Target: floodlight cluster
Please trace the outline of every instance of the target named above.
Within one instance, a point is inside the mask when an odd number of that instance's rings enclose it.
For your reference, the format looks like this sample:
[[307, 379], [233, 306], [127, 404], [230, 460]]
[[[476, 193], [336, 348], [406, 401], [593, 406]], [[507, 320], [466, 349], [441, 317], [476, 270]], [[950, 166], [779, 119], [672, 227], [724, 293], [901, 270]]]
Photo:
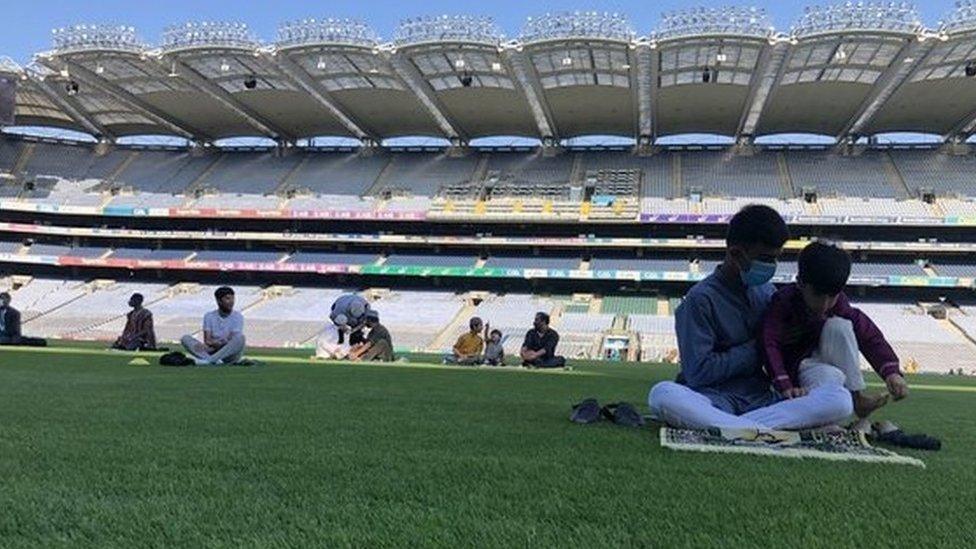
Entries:
[[276, 44], [281, 47], [323, 44], [337, 44], [373, 47], [378, 44], [380, 40], [376, 33], [362, 21], [347, 19], [326, 18], [322, 19], [311, 18], [283, 23], [278, 27]]
[[653, 34], [654, 38], [660, 40], [707, 35], [735, 35], [765, 37], [774, 33], [771, 20], [764, 9], [755, 7], [742, 7], [728, 6], [726, 7], [702, 7], [672, 12], [664, 13], [659, 27]]
[[919, 14], [914, 6], [905, 2], [847, 2], [842, 4], [823, 6], [812, 6], [805, 8], [804, 13], [800, 20], [791, 30], [791, 35], [799, 37], [823, 33], [843, 31], [875, 31], [916, 32], [923, 27]]
[[942, 30], [948, 33], [966, 31], [976, 29], [976, 3], [972, 0], [960, 0], [956, 2], [956, 8], [949, 16], [942, 26]]
[[21, 67], [14, 60], [7, 56], [0, 56], [0, 74], [16, 74], [21, 72]]
[[607, 39], [629, 41], [635, 38], [636, 34], [627, 16], [618, 13], [598, 12], [564, 12], [552, 14], [548, 13], [540, 17], [529, 17], [526, 22], [521, 34], [521, 41], [528, 42], [557, 39], [569, 39], [584, 38]]
[[233, 22], [192, 22], [169, 27], [164, 31], [162, 47], [167, 50], [196, 47], [217, 46], [240, 47], [255, 47], [260, 43], [245, 23]]
[[475, 42], [496, 45], [502, 40], [502, 32], [491, 17], [483, 16], [443, 16], [413, 18], [402, 21], [395, 32], [393, 41], [397, 45], [406, 45], [430, 42]]
[[140, 51], [143, 47], [136, 35], [135, 29], [131, 26], [119, 25], [82, 24], [53, 29], [52, 33], [55, 50], [59, 52], [65, 52], [85, 50], [113, 50]]

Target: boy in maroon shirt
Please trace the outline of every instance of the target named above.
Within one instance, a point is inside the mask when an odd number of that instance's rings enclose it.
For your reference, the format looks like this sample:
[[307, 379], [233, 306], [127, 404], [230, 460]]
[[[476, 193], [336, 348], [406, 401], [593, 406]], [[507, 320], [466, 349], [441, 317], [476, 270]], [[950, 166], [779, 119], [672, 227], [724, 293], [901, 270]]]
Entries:
[[[797, 282], [782, 288], [774, 295], [764, 317], [761, 338], [767, 371], [775, 389], [786, 399], [802, 396], [812, 387], [821, 383], [841, 381], [852, 394], [855, 412], [862, 419], [887, 402], [888, 395], [865, 395], [866, 386], [860, 368], [859, 354], [863, 354], [872, 367], [885, 382], [889, 393], [896, 401], [908, 396], [908, 387], [899, 369], [899, 359], [879, 329], [867, 315], [851, 305], [843, 290], [850, 273], [851, 261], [847, 253], [837, 247], [819, 242], [813, 242], [803, 249], [799, 257]], [[809, 365], [818, 363], [835, 366], [836, 380], [819, 379], [814, 373], [825, 369], [810, 369]]]

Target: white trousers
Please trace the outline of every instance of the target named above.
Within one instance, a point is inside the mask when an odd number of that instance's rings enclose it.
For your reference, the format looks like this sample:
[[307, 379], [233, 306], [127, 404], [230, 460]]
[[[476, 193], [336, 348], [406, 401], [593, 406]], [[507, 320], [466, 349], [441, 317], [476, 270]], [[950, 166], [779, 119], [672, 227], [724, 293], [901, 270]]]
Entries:
[[324, 334], [316, 340], [316, 348], [315, 357], [328, 360], [329, 359], [341, 360], [347, 358], [351, 347], [347, 344], [340, 344], [336, 342], [335, 338], [328, 334]]
[[648, 396], [649, 409], [661, 420], [672, 426], [681, 428], [702, 429], [709, 427], [790, 430], [810, 428], [842, 422], [854, 412], [850, 391], [862, 390], [866, 387], [859, 365], [859, 353], [851, 321], [831, 317], [824, 326], [819, 347], [812, 356], [800, 363], [799, 384], [810, 391], [806, 396], [790, 399], [737, 416], [715, 407], [709, 398], [685, 386], [672, 382], [662, 382], [653, 386]]
[[215, 364], [225, 363], [230, 364], [237, 362], [241, 359], [244, 351], [246, 342], [243, 334], [234, 334], [226, 344], [214, 353], [209, 353], [206, 345], [190, 335], [186, 335], [181, 338], [181, 343], [185, 350], [198, 359], [206, 361]]
[[799, 368], [800, 386], [808, 389], [815, 380], [805, 380], [805, 371], [812, 367], [820, 365], [832, 366], [840, 371], [844, 377], [843, 386], [850, 391], [862, 391], [866, 389], [866, 384], [860, 366], [860, 355], [852, 323], [846, 319], [834, 317], [827, 320], [822, 330], [819, 346], [810, 357], [802, 361]]

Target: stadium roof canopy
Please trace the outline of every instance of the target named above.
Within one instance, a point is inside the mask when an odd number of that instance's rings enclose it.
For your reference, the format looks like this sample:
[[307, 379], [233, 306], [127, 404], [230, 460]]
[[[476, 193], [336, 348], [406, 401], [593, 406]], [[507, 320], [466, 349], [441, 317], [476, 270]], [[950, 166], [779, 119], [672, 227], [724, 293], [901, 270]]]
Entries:
[[26, 69], [0, 59], [0, 73], [19, 75], [16, 123], [80, 130], [107, 139], [136, 134], [171, 134], [205, 142], [227, 137], [264, 136], [285, 142], [312, 136], [347, 136], [370, 142], [401, 136], [442, 136], [456, 143], [497, 135], [537, 137], [548, 143], [580, 135], [615, 135], [633, 137], [645, 145], [662, 136], [684, 133], [717, 133], [743, 140], [776, 133], [821, 133], [844, 139], [884, 132], [926, 132], [964, 140], [976, 127], [976, 7], [965, 1], [937, 29], [925, 29], [914, 7], [895, 1], [809, 8], [788, 32], [776, 32], [763, 10], [752, 8], [694, 9], [665, 15], [656, 31], [640, 34], [622, 14], [561, 12], [527, 20], [517, 39], [508, 40], [489, 18], [457, 16], [413, 19], [402, 22], [391, 41], [384, 42], [365, 24], [352, 20], [311, 19], [281, 24], [275, 42], [265, 45], [241, 23], [191, 23], [169, 28], [157, 48], [141, 43], [131, 26], [82, 25], [53, 31], [54, 49], [37, 55]]

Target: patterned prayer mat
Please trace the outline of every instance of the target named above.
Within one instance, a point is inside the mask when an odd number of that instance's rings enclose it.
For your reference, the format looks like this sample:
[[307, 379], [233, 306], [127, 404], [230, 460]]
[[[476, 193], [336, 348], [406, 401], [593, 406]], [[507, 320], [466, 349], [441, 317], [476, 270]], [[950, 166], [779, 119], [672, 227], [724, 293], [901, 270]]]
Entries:
[[913, 465], [924, 468], [925, 464], [919, 459], [900, 455], [887, 449], [870, 446], [863, 433], [849, 430], [830, 432], [818, 430], [796, 431], [759, 431], [751, 429], [723, 429], [691, 430], [662, 427], [660, 431], [661, 446], [676, 450], [725, 453], [735, 453], [800, 458], [814, 458], [841, 461], [854, 461]]

